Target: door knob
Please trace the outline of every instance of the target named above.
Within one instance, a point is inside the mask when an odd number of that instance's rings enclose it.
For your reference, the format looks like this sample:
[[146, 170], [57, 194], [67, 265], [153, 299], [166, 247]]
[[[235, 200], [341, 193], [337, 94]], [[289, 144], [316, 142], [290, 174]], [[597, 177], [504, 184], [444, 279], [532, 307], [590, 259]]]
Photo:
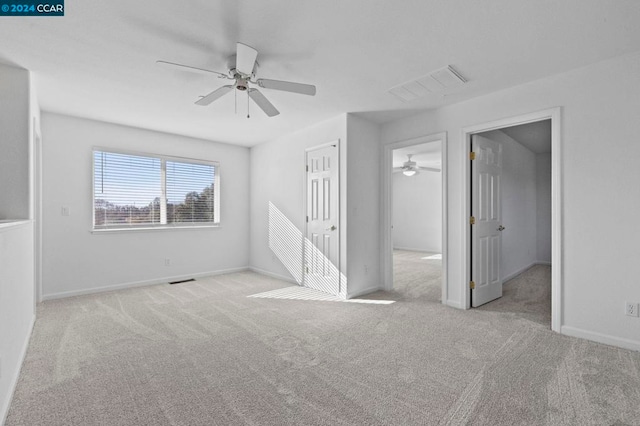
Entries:
[[504, 231], [502, 230], [507, 229], [503, 226], [501, 225], [496, 229], [499, 231]]
[[333, 231], [337, 229], [335, 225], [333, 225], [329, 228], [324, 229], [327, 231]]

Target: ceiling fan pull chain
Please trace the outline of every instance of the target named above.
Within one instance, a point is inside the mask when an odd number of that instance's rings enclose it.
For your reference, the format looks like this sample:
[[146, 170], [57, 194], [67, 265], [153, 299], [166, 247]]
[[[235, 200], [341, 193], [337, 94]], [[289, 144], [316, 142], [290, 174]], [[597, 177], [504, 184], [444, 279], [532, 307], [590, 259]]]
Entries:
[[234, 90], [234, 105], [235, 113], [237, 116], [237, 91]]
[[249, 109], [250, 108], [249, 95], [249, 91], [247, 91], [247, 117], [249, 120], [250, 116]]

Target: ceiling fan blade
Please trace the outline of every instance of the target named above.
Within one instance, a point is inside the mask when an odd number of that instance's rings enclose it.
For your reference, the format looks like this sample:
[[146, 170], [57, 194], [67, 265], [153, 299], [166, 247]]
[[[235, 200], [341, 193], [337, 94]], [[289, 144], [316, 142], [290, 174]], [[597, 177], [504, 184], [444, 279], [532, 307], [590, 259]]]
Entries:
[[442, 170], [438, 168], [426, 167], [419, 166], [418, 169], [428, 171], [439, 172]]
[[257, 83], [260, 87], [264, 88], [284, 91], [308, 95], [313, 96], [316, 94], [316, 87], [313, 85], [297, 83], [292, 82], [275, 80], [265, 79], [258, 79]]
[[259, 90], [251, 88], [253, 89], [249, 89], [249, 97], [270, 117], [276, 116], [280, 113]]
[[248, 76], [252, 74], [254, 69], [257, 56], [258, 52], [253, 48], [247, 45], [238, 42], [237, 45], [236, 66], [236, 70], [241, 73]]
[[176, 63], [160, 60], [159, 59], [156, 63], [167, 68], [176, 69], [198, 73], [200, 74], [211, 75], [211, 74], [216, 75], [221, 78], [227, 78], [229, 77], [225, 74], [210, 70], [194, 67]]
[[224, 95], [233, 89], [235, 87], [232, 85], [226, 85], [219, 88], [195, 102], [195, 104], [202, 106], [206, 106], [210, 104]]

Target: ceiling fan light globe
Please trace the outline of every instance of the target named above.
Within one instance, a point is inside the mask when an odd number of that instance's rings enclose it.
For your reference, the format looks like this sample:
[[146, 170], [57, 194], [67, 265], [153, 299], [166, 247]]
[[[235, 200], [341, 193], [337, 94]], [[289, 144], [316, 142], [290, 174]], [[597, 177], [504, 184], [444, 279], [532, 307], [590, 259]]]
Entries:
[[410, 177], [416, 174], [416, 171], [414, 170], [404, 170], [402, 173], [406, 176]]

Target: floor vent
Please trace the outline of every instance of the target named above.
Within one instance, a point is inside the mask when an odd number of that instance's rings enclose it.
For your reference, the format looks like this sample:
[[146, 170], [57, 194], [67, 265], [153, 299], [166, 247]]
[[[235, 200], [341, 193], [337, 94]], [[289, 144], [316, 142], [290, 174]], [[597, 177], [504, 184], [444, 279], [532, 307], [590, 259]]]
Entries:
[[403, 102], [409, 102], [426, 96], [433, 93], [441, 93], [464, 84], [468, 81], [463, 77], [451, 66], [447, 66], [434, 71], [425, 76], [419, 78], [402, 84], [389, 89], [389, 93], [395, 96]]
[[177, 281], [169, 282], [169, 284], [178, 284], [188, 282], [195, 281], [195, 279], [191, 278], [193, 279], [189, 279], [181, 280]]

